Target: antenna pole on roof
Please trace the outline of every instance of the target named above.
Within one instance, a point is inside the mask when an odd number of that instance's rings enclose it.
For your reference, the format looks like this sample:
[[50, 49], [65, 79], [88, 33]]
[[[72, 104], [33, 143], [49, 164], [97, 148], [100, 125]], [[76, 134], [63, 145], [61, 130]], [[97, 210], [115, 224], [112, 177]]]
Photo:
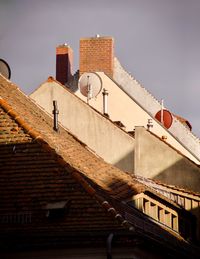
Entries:
[[163, 114], [164, 104], [164, 100], [162, 98], [161, 103], [161, 121], [162, 125], [164, 121]]
[[89, 84], [89, 80], [90, 76], [87, 76], [87, 102], [89, 105], [89, 101], [92, 97], [92, 87], [90, 83]]
[[57, 105], [57, 101], [55, 100], [53, 100], [53, 106], [54, 108], [52, 112], [53, 113], [54, 123], [53, 129], [58, 132], [58, 117], [59, 111]]

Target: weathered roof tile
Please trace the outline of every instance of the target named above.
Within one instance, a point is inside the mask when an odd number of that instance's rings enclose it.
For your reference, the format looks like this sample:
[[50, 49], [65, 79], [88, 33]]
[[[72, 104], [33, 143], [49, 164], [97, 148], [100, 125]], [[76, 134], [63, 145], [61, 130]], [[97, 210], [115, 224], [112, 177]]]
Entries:
[[[162, 198], [163, 196], [152, 191], [152, 189], [141, 183], [128, 174], [107, 163], [102, 159], [92, 152], [74, 136], [68, 132], [63, 127], [59, 126], [59, 132], [54, 132], [53, 127], [52, 118], [43, 111], [17, 88], [14, 84], [0, 76], [0, 121], [3, 127], [2, 133], [3, 139], [0, 145], [0, 164], [1, 168], [0, 187], [1, 196], [0, 199], [0, 210], [1, 212], [0, 223], [7, 220], [6, 227], [6, 233], [12, 232], [13, 228], [28, 231], [30, 227], [26, 224], [21, 226], [17, 225], [9, 226], [9, 220], [13, 222], [21, 210], [26, 211], [33, 214], [31, 219], [33, 224], [31, 230], [34, 233], [45, 231], [59, 231], [96, 230], [121, 229], [124, 227], [129, 228], [133, 227], [125, 218], [124, 204], [120, 203], [135, 194], [148, 191]], [[68, 216], [65, 221], [53, 223], [47, 222], [42, 208], [44, 208], [48, 202], [58, 202], [58, 198], [61, 201], [72, 200]], [[108, 217], [106, 211], [102, 210], [99, 204], [113, 215], [116, 220], [114, 221]], [[133, 210], [126, 205], [126, 209], [131, 212]], [[8, 215], [7, 210], [14, 213]], [[169, 204], [170, 201], [164, 198]], [[10, 134], [11, 128], [14, 129]], [[5, 210], [5, 214], [1, 213]], [[61, 227], [59, 230], [59, 223]]]

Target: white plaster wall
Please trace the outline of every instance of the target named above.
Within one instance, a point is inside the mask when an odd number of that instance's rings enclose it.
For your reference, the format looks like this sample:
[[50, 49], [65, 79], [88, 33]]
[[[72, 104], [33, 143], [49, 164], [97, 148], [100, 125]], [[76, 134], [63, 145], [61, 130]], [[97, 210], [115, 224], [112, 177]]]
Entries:
[[[177, 139], [156, 120], [152, 114], [147, 112], [144, 108], [129, 95], [123, 90], [112, 80], [106, 75], [102, 72], [95, 72], [101, 77], [102, 83], [102, 88], [101, 92], [97, 96], [97, 97], [90, 100], [89, 104], [96, 109], [101, 112], [103, 112], [103, 97], [102, 92], [104, 87], [108, 91], [109, 95], [108, 96], [108, 113], [112, 121], [121, 121], [126, 127], [126, 131], [131, 131], [137, 126], [142, 126], [147, 127], [147, 123], [149, 118], [151, 118], [153, 122], [153, 128], [151, 128], [151, 131], [160, 137], [165, 136], [167, 137], [167, 142], [196, 163], [200, 163], [199, 159]], [[77, 96], [86, 102], [87, 102], [87, 98], [81, 94], [79, 90], [76, 93]]]
[[[139, 82], [135, 79], [128, 73], [123, 68], [117, 59], [118, 58], [115, 58], [114, 65], [114, 80], [119, 84], [122, 89], [126, 92], [135, 100], [146, 110], [153, 116], [161, 109], [161, 103], [153, 96], [143, 87], [139, 84]], [[178, 119], [173, 116], [173, 121], [172, 125], [169, 129], [169, 133], [170, 132], [189, 150], [200, 160], [200, 139], [197, 137], [181, 123]]]
[[74, 135], [85, 144], [99, 156], [103, 158], [106, 161], [116, 166], [125, 171], [133, 172], [134, 168], [134, 138], [115, 125], [109, 120], [90, 107], [76, 96], [61, 85], [54, 81], [50, 82], [47, 82], [41, 85], [30, 97], [38, 104], [45, 109], [48, 113], [52, 114], [53, 106], [53, 100], [57, 100], [59, 112], [59, 120], [62, 124], [65, 127]]
[[175, 150], [169, 147], [164, 141], [160, 141], [159, 139], [149, 132], [143, 127], [136, 127], [135, 138], [136, 142], [135, 147], [135, 173], [144, 177], [159, 180], [164, 183], [173, 185], [191, 190], [195, 192], [200, 192], [200, 184], [199, 186], [200, 178], [200, 167], [179, 153]]
[[133, 77], [128, 73], [125, 70], [121, 65], [117, 58], [115, 58], [114, 63], [114, 73], [113, 77], [114, 79], [122, 88], [125, 91], [139, 103], [142, 104], [143, 108], [145, 108], [149, 113], [153, 115], [157, 113], [161, 108], [161, 103], [152, 95]]

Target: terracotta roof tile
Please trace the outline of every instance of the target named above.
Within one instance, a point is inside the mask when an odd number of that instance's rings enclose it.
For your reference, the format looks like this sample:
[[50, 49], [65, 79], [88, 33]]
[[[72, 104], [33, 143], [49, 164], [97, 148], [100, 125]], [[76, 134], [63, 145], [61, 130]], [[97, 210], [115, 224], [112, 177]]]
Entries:
[[153, 192], [152, 189], [141, 183], [128, 174], [113, 166], [107, 163], [102, 159], [91, 153], [84, 144], [80, 142], [72, 135], [60, 126], [59, 132], [53, 131], [52, 118], [38, 107], [35, 103], [32, 102], [30, 98], [25, 96], [14, 84], [0, 76], [0, 91], [1, 95], [0, 104], [3, 109], [18, 123], [17, 125], [25, 130], [26, 134], [30, 136], [39, 143], [48, 151], [54, 151], [57, 157], [56, 160], [64, 166], [67, 164], [81, 173], [89, 179], [93, 181], [105, 190], [107, 190], [112, 196], [121, 197], [130, 195], [147, 191]]
[[[13, 84], [5, 80], [1, 76], [0, 81], [0, 89], [1, 97], [5, 100], [0, 100], [0, 104], [8, 111], [10, 115], [18, 121], [20, 125], [22, 125], [33, 138], [38, 138], [39, 141], [44, 141], [43, 145], [45, 146], [45, 142], [53, 149], [63, 158], [74, 168], [82, 172], [90, 178], [93, 179], [105, 188], [109, 189], [109, 185], [113, 182], [117, 174], [119, 180], [129, 181], [131, 182], [132, 180], [130, 175], [123, 172], [111, 165], [106, 163], [100, 158], [88, 151], [82, 143], [77, 141], [71, 134], [67, 132], [64, 128], [60, 127], [59, 134], [53, 130], [52, 119], [35, 104], [31, 100], [30, 98], [21, 93], [21, 91]], [[143, 184], [138, 184], [138, 192], [140, 192], [146, 188]], [[17, 118], [18, 114], [20, 114], [22, 118]], [[5, 103], [8, 101], [9, 105]], [[11, 93], [12, 91], [12, 95], [7, 93]], [[26, 111], [31, 111], [29, 113]]]
[[[92, 197], [95, 191], [83, 178], [80, 173], [94, 181], [104, 189], [114, 194], [116, 190], [111, 187], [112, 182], [116, 180], [116, 175], [118, 175], [118, 181], [123, 180], [123, 182], [131, 181], [131, 177], [127, 174], [112, 166], [106, 163], [100, 158], [93, 154], [80, 142], [63, 128], [61, 126], [58, 134], [53, 130], [52, 119], [38, 107], [13, 84], [0, 77], [0, 88], [1, 96], [0, 103], [2, 116], [6, 116], [6, 120], [10, 125], [6, 129], [7, 132], [11, 126], [19, 130], [23, 132], [24, 145], [18, 130], [14, 131], [15, 140], [9, 138], [0, 145], [1, 158], [0, 163], [2, 172], [1, 176], [2, 206], [8, 209], [15, 210], [17, 206], [23, 206], [28, 209], [31, 196], [31, 206], [33, 206], [33, 200], [38, 198], [42, 193], [43, 199], [39, 201], [42, 205], [45, 201], [55, 199], [62, 193], [64, 199], [65, 196], [64, 185], [58, 184], [54, 178], [64, 174], [62, 167], [66, 169], [73, 178], [69, 181], [77, 180]], [[120, 230], [121, 226], [110, 220], [101, 212], [94, 221], [93, 215], [90, 214], [91, 223], [86, 219], [87, 223], [95, 227], [99, 220], [99, 227], [106, 229], [114, 226]], [[85, 209], [87, 207], [85, 203], [87, 199], [76, 191], [74, 195], [76, 195], [78, 200], [84, 200], [83, 204]], [[89, 207], [91, 209], [97, 205], [98, 194]], [[145, 189], [142, 183], [139, 190], [139, 187], [137, 192]], [[16, 191], [20, 194], [15, 198]], [[13, 190], [13, 183], [17, 184]], [[80, 207], [76, 202], [77, 210]], [[29, 177], [27, 174], [27, 167], [29, 173]], [[72, 200], [77, 200], [74, 196]], [[27, 194], [25, 199], [25, 193]], [[100, 198], [99, 202], [102, 202]]]
[[[42, 231], [50, 232], [56, 228], [58, 231], [60, 223], [60, 231], [76, 231], [77, 229], [86, 231], [90, 229], [96, 230], [101, 229], [105, 230], [112, 229], [122, 229], [123, 226], [129, 229], [133, 228], [126, 218], [124, 207], [125, 206], [127, 211], [134, 212], [128, 206], [118, 202], [134, 194], [149, 191], [151, 193], [152, 189], [141, 183], [128, 174], [107, 163], [102, 159], [91, 152], [87, 147], [68, 132], [63, 127], [59, 126], [59, 132], [54, 132], [53, 127], [52, 118], [43, 111], [17, 88], [14, 84], [0, 76], [0, 119], [8, 124], [2, 126], [3, 135], [5, 138], [0, 145], [0, 150], [1, 154], [0, 161], [1, 170], [0, 187], [1, 195], [0, 200], [1, 220], [5, 220], [9, 221], [10, 217], [9, 215], [2, 216], [2, 212], [5, 208], [16, 213], [16, 209], [20, 211], [22, 209], [28, 213], [30, 209], [38, 213], [37, 217], [31, 220], [35, 223], [33, 232]], [[45, 216], [40, 212], [47, 202], [54, 202], [59, 199], [73, 201], [69, 211], [69, 216], [65, 222], [58, 222], [50, 224], [45, 222]], [[24, 230], [28, 231], [30, 225], [26, 225], [21, 226], [15, 225], [11, 227], [5, 221], [4, 228], [8, 234], [13, 229]], [[111, 213], [116, 221], [111, 220], [107, 215], [106, 211]], [[99, 204], [103, 207], [107, 211], [102, 210]], [[161, 199], [162, 195], [156, 194]]]
[[173, 114], [173, 116], [177, 118], [182, 124], [190, 129], [190, 132], [192, 130], [192, 126], [189, 121], [180, 116]]

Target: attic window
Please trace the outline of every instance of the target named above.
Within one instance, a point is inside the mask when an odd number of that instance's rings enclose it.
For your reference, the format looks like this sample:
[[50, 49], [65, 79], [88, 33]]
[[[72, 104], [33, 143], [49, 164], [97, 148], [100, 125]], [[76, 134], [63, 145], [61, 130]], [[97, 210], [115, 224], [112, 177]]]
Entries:
[[59, 202], [49, 203], [45, 206], [46, 212], [46, 217], [51, 220], [61, 219], [65, 217], [69, 211], [70, 206], [71, 202], [70, 200], [66, 201], [63, 201]]

